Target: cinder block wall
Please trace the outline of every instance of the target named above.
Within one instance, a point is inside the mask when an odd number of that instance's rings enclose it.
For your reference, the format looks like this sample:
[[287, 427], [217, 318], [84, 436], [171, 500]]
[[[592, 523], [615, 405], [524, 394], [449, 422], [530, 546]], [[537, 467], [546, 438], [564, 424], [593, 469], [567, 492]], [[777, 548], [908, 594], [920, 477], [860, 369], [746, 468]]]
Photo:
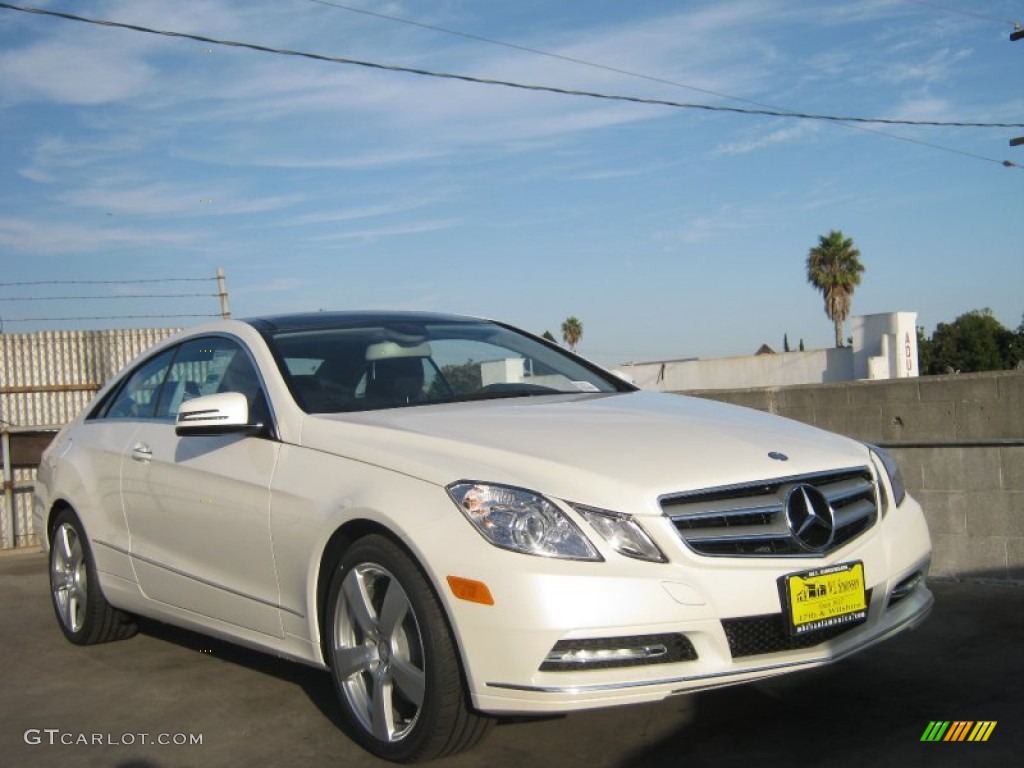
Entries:
[[930, 526], [934, 550], [932, 569], [934, 575], [978, 579], [1024, 581], [1024, 372], [1001, 372], [895, 380], [737, 390], [694, 391], [685, 393], [765, 410], [855, 438], [888, 446], [898, 460], [909, 491], [922, 503]]

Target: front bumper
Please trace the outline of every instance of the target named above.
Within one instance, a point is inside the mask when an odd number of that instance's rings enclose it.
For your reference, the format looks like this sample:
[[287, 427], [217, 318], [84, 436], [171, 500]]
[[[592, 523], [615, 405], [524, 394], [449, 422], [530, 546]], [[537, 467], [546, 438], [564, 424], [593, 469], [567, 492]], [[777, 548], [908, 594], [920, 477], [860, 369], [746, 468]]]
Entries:
[[[665, 552], [671, 550], [669, 564], [639, 562], [609, 555], [604, 563], [552, 561], [504, 552], [492, 552], [486, 568], [460, 573], [488, 583], [496, 605], [482, 606], [445, 596], [463, 655], [473, 706], [491, 714], [553, 713], [660, 700], [669, 696], [757, 680], [836, 661], [920, 624], [929, 613], [934, 599], [925, 582], [930, 554], [930, 541], [921, 508], [910, 497], [898, 510], [890, 510], [872, 530], [825, 558], [707, 558], [688, 552], [666, 520], [664, 530], [654, 530], [655, 520], [644, 523]], [[787, 644], [777, 579], [787, 574], [851, 561], [863, 561], [869, 598], [866, 621], [839, 632], [830, 631], [812, 645]], [[603, 668], [552, 668], [544, 662], [557, 642], [632, 637], [683, 635], [695, 652], [696, 659]], [[732, 619], [746, 628], [749, 617], [760, 617], [752, 623], [781, 635], [777, 640], [757, 638], [740, 651]], [[910, 591], [895, 590], [920, 575]]]
[[556, 681], [527, 685], [499, 681], [487, 682], [485, 691], [473, 693], [473, 703], [478, 709], [495, 714], [564, 712], [655, 701], [672, 696], [754, 681], [835, 662], [918, 625], [926, 619], [933, 605], [932, 593], [922, 583], [912, 596], [903, 600], [880, 619], [874, 617], [866, 624], [850, 630], [843, 636], [806, 650], [771, 653], [732, 662], [727, 649], [723, 655], [713, 626], [693, 627], [684, 632], [688, 637], [704, 635], [706, 643], [694, 643], [699, 655], [702, 647], [710, 653], [693, 661], [659, 666], [655, 675], [634, 678], [595, 680], [598, 672], [565, 673], [577, 676], [573, 683]]

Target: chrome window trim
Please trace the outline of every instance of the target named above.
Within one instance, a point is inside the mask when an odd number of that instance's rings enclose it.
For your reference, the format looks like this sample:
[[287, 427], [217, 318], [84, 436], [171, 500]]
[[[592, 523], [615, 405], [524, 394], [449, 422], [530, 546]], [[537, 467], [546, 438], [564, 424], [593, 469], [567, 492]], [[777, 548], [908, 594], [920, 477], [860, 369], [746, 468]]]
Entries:
[[209, 338], [222, 338], [237, 344], [247, 357], [252, 367], [263, 393], [267, 406], [270, 423], [267, 425], [271, 438], [279, 441], [278, 418], [261, 368], [247, 343], [238, 335], [224, 331], [212, 331], [177, 339], [172, 343], [162, 346], [123, 374], [84, 419], [82, 423], [116, 422], [120, 423], [127, 422], [156, 423], [173, 425], [175, 421], [174, 417], [143, 416], [117, 416], [97, 415], [97, 411], [108, 407], [110, 402], [117, 397], [125, 384], [136, 372], [159, 356], [171, 351], [171, 358], [161, 386], [165, 383], [167, 374], [173, 366], [182, 346], [193, 341]]

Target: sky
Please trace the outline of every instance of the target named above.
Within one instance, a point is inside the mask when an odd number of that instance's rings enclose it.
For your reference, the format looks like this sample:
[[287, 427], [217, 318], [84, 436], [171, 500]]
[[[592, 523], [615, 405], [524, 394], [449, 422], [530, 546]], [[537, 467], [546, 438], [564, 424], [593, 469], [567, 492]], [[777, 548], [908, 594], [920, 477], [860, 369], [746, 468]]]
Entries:
[[[3, 331], [190, 325], [220, 311], [213, 276], [222, 267], [235, 317], [325, 309], [431, 310], [491, 317], [555, 337], [570, 314], [584, 324], [579, 352], [601, 363], [753, 354], [761, 345], [823, 348], [835, 342], [821, 297], [806, 281], [805, 259], [818, 237], [835, 228], [854, 240], [866, 269], [852, 302], [852, 314], [914, 310], [927, 332], [969, 310], [988, 307], [1007, 328], [1021, 325], [1024, 304], [1024, 148], [1009, 145], [1024, 129], [851, 124], [627, 102], [496, 86], [268, 53], [0, 9], [0, 321]], [[356, 0], [334, 4], [312, 0], [14, 0], [18, 4], [157, 29], [414, 69], [678, 103], [907, 120], [1024, 123], [1024, 41], [1010, 42], [1014, 21], [1024, 21], [1023, 0], [692, 0], [516, 0]]]

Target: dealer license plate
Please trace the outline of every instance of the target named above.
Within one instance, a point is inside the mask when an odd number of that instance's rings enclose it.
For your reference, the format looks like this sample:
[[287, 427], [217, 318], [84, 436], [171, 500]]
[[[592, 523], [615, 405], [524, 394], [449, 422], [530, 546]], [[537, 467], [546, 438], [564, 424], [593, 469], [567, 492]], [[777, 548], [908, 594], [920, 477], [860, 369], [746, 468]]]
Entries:
[[783, 589], [788, 607], [791, 633], [798, 636], [811, 631], [866, 621], [867, 604], [863, 562], [856, 561], [783, 576]]

